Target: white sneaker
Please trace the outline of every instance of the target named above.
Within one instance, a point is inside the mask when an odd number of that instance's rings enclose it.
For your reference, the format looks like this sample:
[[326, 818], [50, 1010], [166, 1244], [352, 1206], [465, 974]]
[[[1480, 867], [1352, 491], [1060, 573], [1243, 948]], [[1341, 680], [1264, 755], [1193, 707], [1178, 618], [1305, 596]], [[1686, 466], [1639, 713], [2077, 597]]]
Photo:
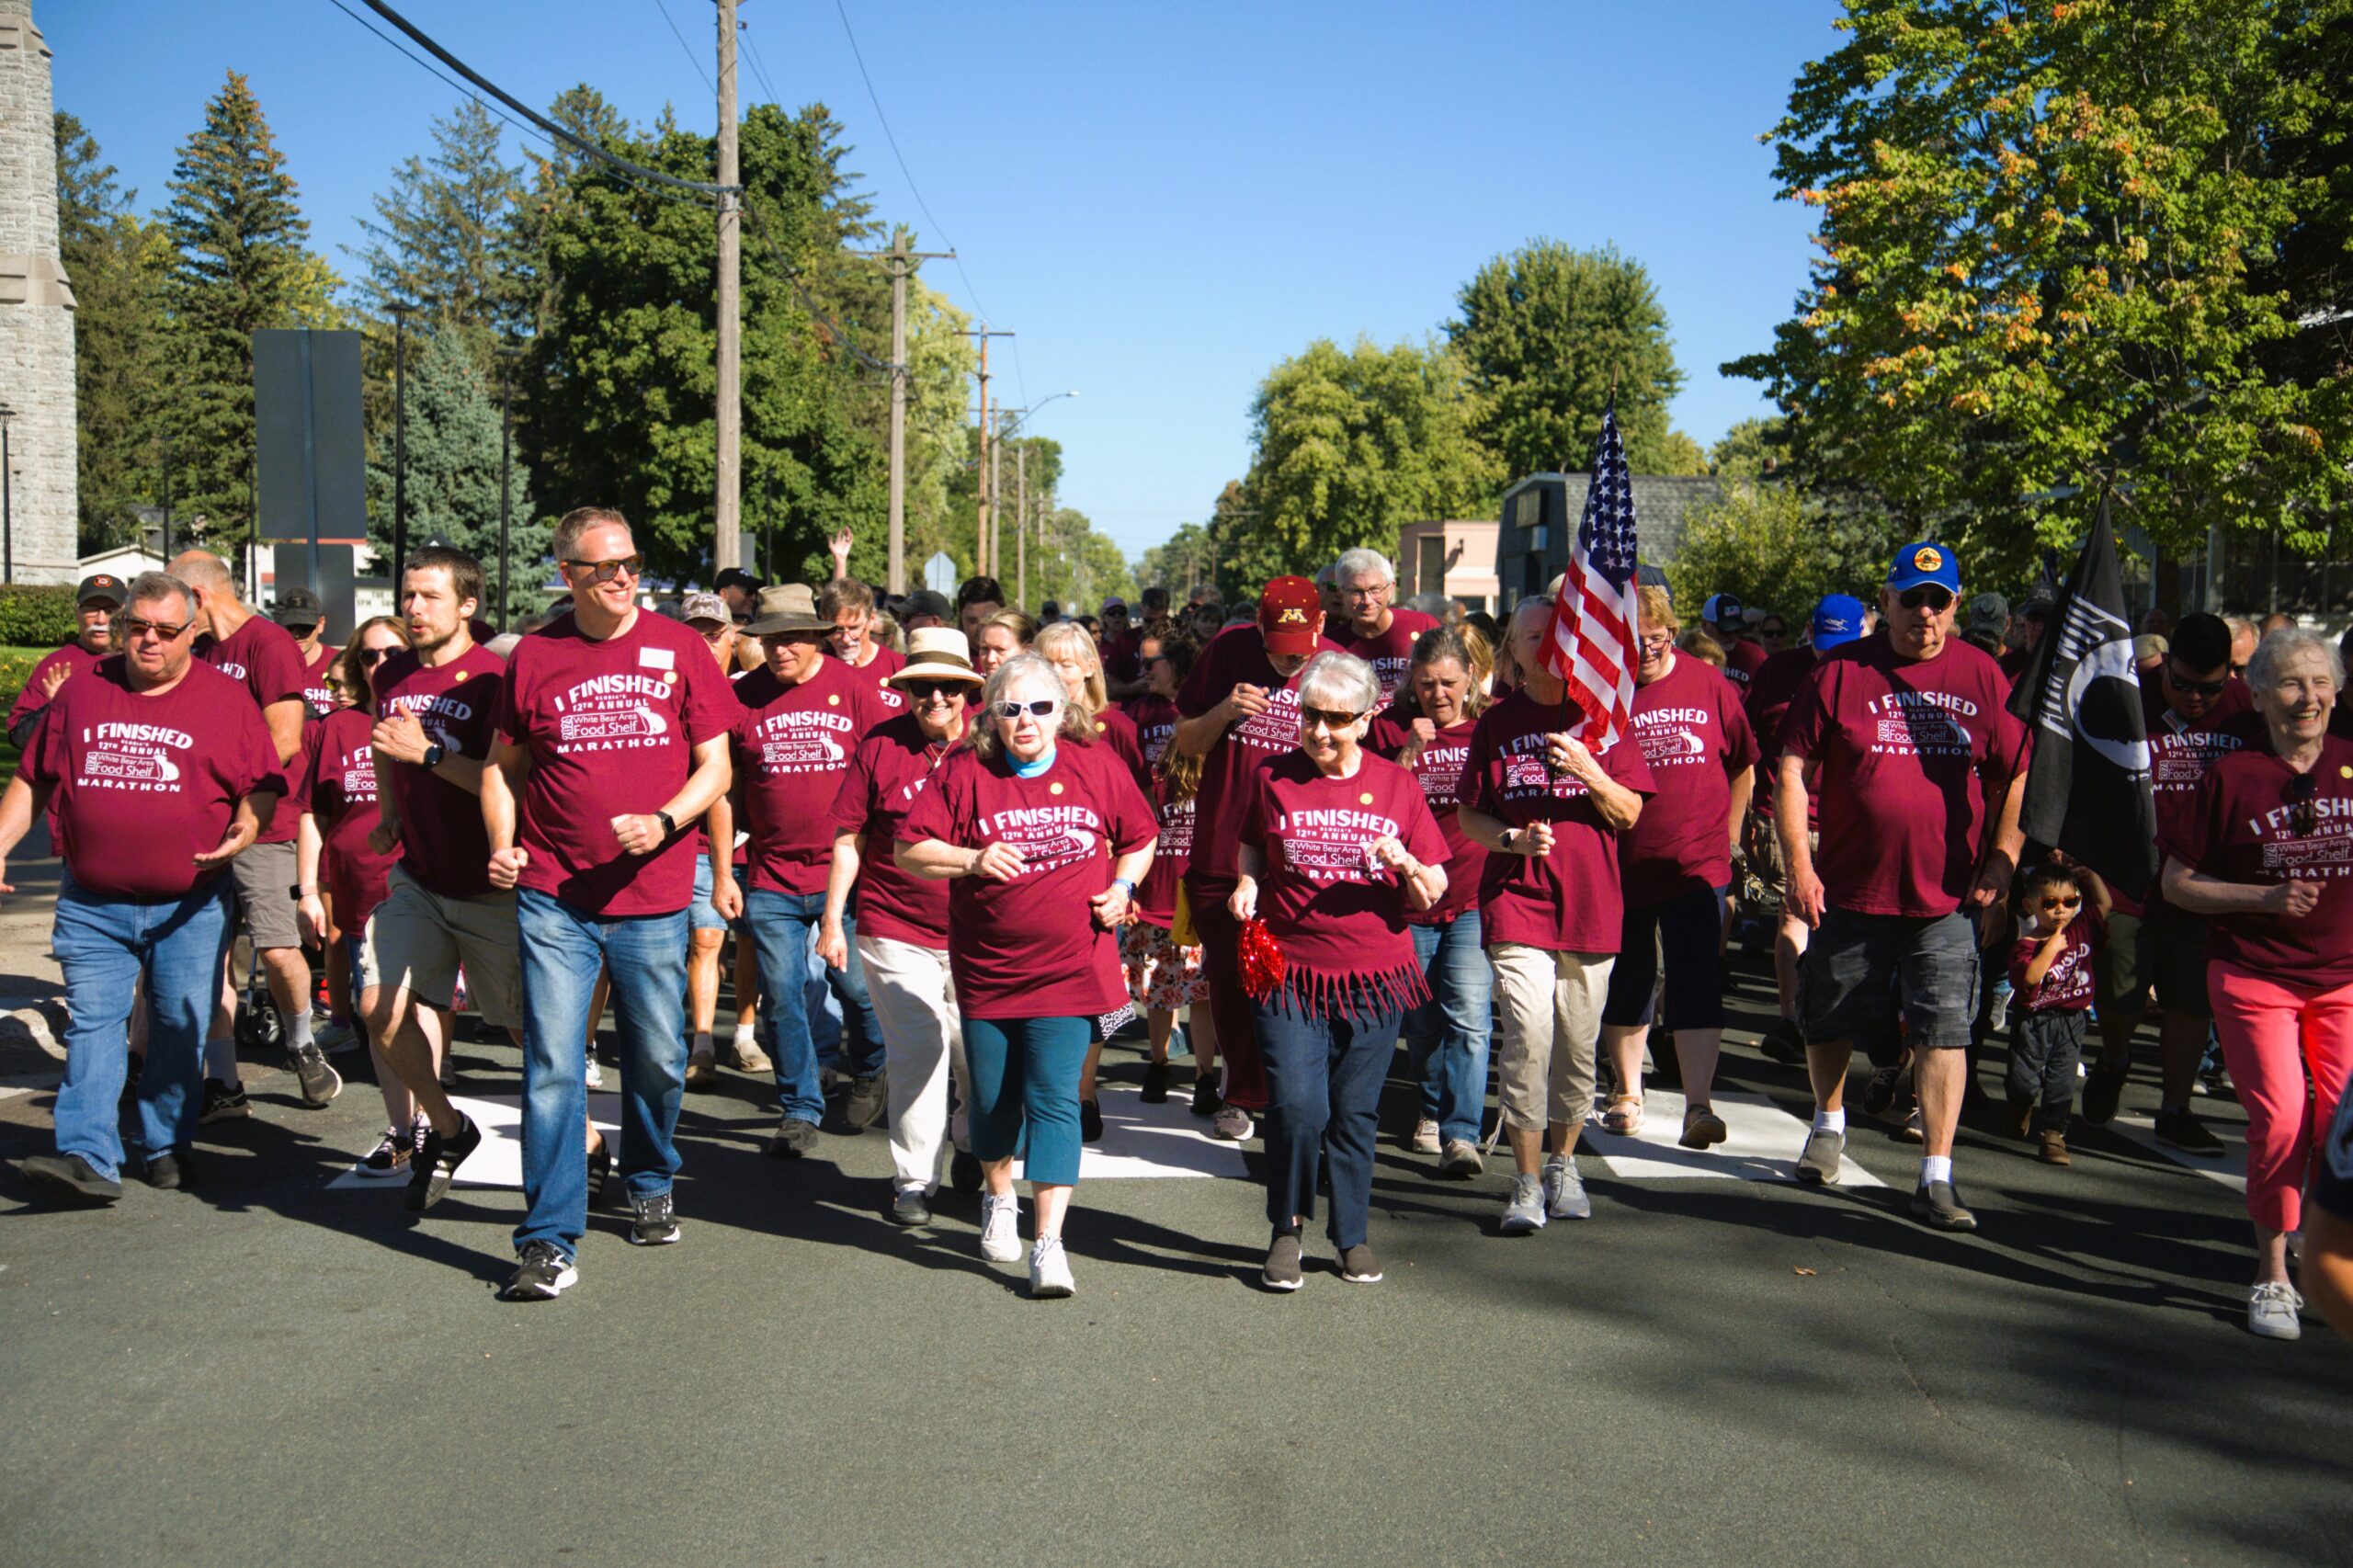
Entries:
[[2305, 1304], [2298, 1292], [2286, 1282], [2273, 1281], [2256, 1284], [2249, 1291], [2247, 1306], [2247, 1328], [2256, 1336], [2294, 1341], [2301, 1336], [2300, 1309]]
[[1585, 1188], [1574, 1157], [1556, 1154], [1548, 1158], [1542, 1172], [1542, 1184], [1548, 1217], [1554, 1219], [1584, 1220], [1591, 1218], [1592, 1205]]
[[1066, 1298], [1074, 1295], [1074, 1283], [1063, 1243], [1059, 1237], [1044, 1237], [1037, 1240], [1031, 1250], [1029, 1265], [1029, 1294], [1034, 1299]]
[[1414, 1153], [1435, 1153], [1439, 1152], [1441, 1144], [1439, 1124], [1433, 1119], [1423, 1117], [1417, 1120], [1408, 1146]]
[[1256, 1130], [1252, 1118], [1246, 1111], [1229, 1103], [1222, 1106], [1212, 1118], [1211, 1131], [1213, 1137], [1225, 1141], [1237, 1142], [1245, 1141], [1254, 1136]]
[[601, 1089], [604, 1085], [604, 1074], [600, 1063], [592, 1053], [586, 1059], [585, 1078], [585, 1085], [592, 1089]]
[[1001, 1263], [1018, 1261], [1022, 1256], [1018, 1233], [1018, 1199], [1012, 1195], [1001, 1197], [984, 1194], [983, 1198], [983, 1226], [979, 1250], [985, 1260]]

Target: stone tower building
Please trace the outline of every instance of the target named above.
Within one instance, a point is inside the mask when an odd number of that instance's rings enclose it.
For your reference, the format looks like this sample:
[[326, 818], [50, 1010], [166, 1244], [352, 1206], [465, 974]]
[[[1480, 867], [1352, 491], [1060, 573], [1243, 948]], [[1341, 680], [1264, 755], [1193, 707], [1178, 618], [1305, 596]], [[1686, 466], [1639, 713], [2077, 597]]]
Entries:
[[74, 298], [61, 262], [50, 51], [33, 20], [30, 0], [0, 0], [0, 406], [13, 410], [8, 425], [10, 542], [15, 582], [74, 582], [77, 577], [76, 429]]

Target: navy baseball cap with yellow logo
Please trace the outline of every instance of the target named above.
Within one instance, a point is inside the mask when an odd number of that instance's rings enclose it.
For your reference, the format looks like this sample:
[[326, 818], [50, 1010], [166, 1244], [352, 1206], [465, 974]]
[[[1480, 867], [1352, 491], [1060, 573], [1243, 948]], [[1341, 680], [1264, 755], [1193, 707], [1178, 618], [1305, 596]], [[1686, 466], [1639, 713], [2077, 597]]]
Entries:
[[1958, 596], [1961, 585], [1957, 561], [1949, 547], [1933, 541], [1923, 541], [1905, 545], [1897, 551], [1886, 581], [1887, 587], [1901, 592], [1921, 585], [1935, 584]]

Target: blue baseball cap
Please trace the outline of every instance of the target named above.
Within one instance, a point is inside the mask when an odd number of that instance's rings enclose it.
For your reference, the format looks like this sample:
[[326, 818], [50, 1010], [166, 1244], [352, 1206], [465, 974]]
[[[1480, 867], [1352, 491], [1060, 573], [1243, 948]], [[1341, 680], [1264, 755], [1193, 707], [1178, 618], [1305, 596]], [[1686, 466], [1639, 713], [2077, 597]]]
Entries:
[[1857, 640], [1863, 635], [1866, 608], [1859, 599], [1848, 595], [1833, 594], [1824, 596], [1813, 609], [1811, 625], [1811, 644], [1817, 653], [1826, 652]]
[[1921, 541], [1904, 546], [1896, 552], [1885, 585], [1899, 592], [1926, 584], [1937, 584], [1958, 597], [1961, 585], [1957, 561], [1949, 547], [1934, 541]]

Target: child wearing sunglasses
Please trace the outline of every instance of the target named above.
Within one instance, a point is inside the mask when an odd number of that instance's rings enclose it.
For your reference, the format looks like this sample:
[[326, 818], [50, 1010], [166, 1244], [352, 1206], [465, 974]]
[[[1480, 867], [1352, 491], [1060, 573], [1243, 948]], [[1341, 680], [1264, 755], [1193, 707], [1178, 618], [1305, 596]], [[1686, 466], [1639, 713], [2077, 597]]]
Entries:
[[2064, 1137], [2071, 1119], [2094, 987], [2094, 963], [2109, 903], [2106, 887], [2090, 869], [2053, 859], [2029, 871], [2019, 903], [2019, 932], [2010, 952], [2009, 977], [2018, 1010], [2011, 1029], [2011, 1056], [2006, 1083], [2012, 1135], [2034, 1142], [2042, 1163], [2065, 1166], [2071, 1162]]

